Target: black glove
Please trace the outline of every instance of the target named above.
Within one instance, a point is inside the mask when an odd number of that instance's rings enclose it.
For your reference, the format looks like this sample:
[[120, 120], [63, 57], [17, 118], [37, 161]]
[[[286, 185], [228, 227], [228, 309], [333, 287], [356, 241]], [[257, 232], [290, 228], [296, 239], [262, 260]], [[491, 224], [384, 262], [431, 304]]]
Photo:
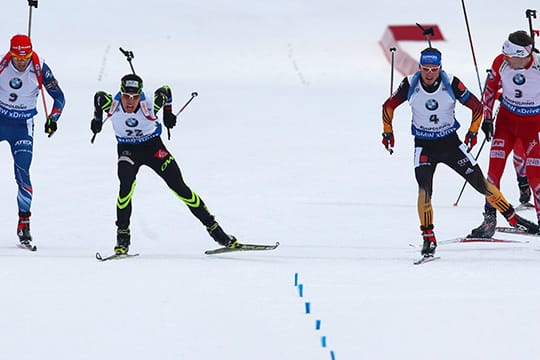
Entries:
[[45, 133], [49, 134], [48, 135], [48, 137], [50, 137], [56, 132], [57, 128], [57, 121], [52, 118], [53, 117], [48, 117], [45, 123]]
[[492, 139], [494, 131], [493, 120], [494, 119], [489, 118], [485, 118], [481, 126], [481, 130], [484, 132], [486, 139], [488, 142]]
[[94, 134], [99, 133], [102, 129], [103, 123], [104, 122], [100, 119], [93, 118], [91, 121], [91, 127], [90, 125], [91, 130]]
[[166, 105], [163, 110], [163, 120], [164, 124], [168, 129], [172, 128], [176, 125], [177, 119], [176, 115], [172, 114], [172, 110], [170, 105]]
[[382, 143], [389, 152], [391, 154], [393, 154], [394, 140], [394, 136], [392, 132], [386, 132], [382, 133], [383, 140], [382, 138]]
[[61, 114], [61, 110], [57, 109], [58, 108], [53, 108], [51, 112], [47, 117], [45, 124], [45, 133], [47, 133], [49, 138], [56, 132], [57, 128], [57, 122]]
[[477, 141], [477, 132], [468, 131], [468, 132], [465, 137], [465, 143], [468, 147], [469, 149], [469, 151], [476, 145]]

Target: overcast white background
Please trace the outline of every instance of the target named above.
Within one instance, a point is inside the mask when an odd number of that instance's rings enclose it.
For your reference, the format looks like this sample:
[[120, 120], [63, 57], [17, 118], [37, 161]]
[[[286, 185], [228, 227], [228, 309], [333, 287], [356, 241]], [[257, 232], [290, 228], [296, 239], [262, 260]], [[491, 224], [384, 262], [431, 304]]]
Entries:
[[[391, 69], [378, 42], [388, 24], [436, 23], [447, 40], [433, 44], [443, 51], [443, 68], [459, 77], [476, 95], [480, 94], [461, 2], [377, 1], [368, 11], [360, 1], [148, 1], [69, 2], [50, 0], [33, 9], [32, 36], [35, 51], [49, 64], [64, 90], [67, 103], [56, 134], [50, 140], [43, 132], [44, 114], [39, 99], [32, 176], [34, 195], [31, 228], [38, 251], [33, 253], [16, 248], [16, 189], [8, 143], [0, 143], [0, 287], [0, 340], [2, 358], [19, 359], [259, 359], [331, 359], [372, 359], [538, 359], [540, 326], [538, 276], [540, 269], [540, 245], [535, 237], [525, 244], [461, 244], [439, 246], [440, 261], [420, 266], [411, 265], [420, 253], [408, 243], [420, 244], [408, 104], [395, 111], [396, 149], [390, 157], [381, 144], [381, 105], [389, 94]], [[133, 202], [131, 252], [142, 254], [137, 258], [99, 264], [94, 253], [111, 253], [115, 243], [116, 143], [109, 123], [90, 145], [94, 91], [117, 92], [120, 77], [131, 71], [119, 47], [133, 51], [135, 71], [143, 77], [147, 93], [164, 84], [172, 86], [175, 110], [180, 108], [195, 90], [199, 95], [183, 112], [166, 145], [179, 162], [186, 182], [203, 198], [225, 230], [244, 242], [282, 243], [274, 252], [205, 256], [203, 251], [216, 246], [201, 224], [149, 169], [141, 169]], [[481, 79], [510, 31], [529, 28], [524, 11], [535, 3], [518, 0], [503, 7], [470, 1], [466, 4], [479, 74]], [[436, 173], [434, 189], [435, 231], [439, 241], [465, 235], [482, 221], [483, 197], [467, 187], [457, 207], [453, 206], [464, 181], [442, 165]], [[28, 2], [19, 0], [6, 7], [0, 27], [0, 47], [7, 51], [12, 34], [28, 32]], [[502, 191], [514, 204], [519, 196], [511, 166], [502, 181]], [[457, 115], [462, 138], [470, 121], [470, 111], [458, 105]], [[416, 58], [425, 42], [400, 44]], [[293, 282], [295, 272], [305, 292], [301, 298]], [[487, 146], [478, 160], [487, 172]], [[305, 302], [311, 302], [311, 314], [305, 314]], [[402, 78], [395, 72], [394, 89]], [[532, 211], [521, 214], [536, 221]], [[321, 320], [321, 330], [315, 330], [315, 320]], [[327, 348], [321, 346], [321, 336], [326, 336]]]

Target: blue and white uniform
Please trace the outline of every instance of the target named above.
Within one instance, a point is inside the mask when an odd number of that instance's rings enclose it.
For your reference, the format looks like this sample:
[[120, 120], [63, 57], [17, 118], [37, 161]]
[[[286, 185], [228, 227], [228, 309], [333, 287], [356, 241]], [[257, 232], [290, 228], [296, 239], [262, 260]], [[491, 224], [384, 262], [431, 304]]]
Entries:
[[[24, 71], [18, 71], [10, 60], [0, 72], [0, 140], [9, 142], [14, 162], [14, 169], [18, 190], [17, 200], [19, 212], [30, 212], [32, 197], [32, 186], [29, 173], [33, 152], [33, 137], [34, 123], [33, 118], [37, 113], [37, 100], [40, 90], [35, 68], [33, 65], [32, 60]], [[43, 85], [49, 94], [54, 99], [53, 112], [60, 114], [64, 106], [64, 95], [46, 62], [40, 61], [40, 68], [42, 69]]]

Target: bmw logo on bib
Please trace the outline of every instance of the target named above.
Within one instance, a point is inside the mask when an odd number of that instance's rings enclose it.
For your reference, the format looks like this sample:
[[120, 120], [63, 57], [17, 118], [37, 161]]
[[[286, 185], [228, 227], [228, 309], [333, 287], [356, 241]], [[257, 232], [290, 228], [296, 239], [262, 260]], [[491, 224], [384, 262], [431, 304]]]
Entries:
[[137, 126], [139, 122], [138, 121], [136, 118], [128, 118], [125, 122], [125, 124], [129, 127], [135, 127]]
[[10, 87], [13, 89], [20, 89], [22, 86], [22, 80], [19, 78], [12, 78], [9, 83]]
[[514, 84], [518, 85], [522, 85], [524, 84], [526, 80], [524, 75], [522, 74], [516, 74], [513, 78], [513, 80]]
[[431, 99], [427, 100], [425, 105], [428, 110], [432, 110], [432, 111], [437, 109], [438, 107], [438, 102], [434, 99]]

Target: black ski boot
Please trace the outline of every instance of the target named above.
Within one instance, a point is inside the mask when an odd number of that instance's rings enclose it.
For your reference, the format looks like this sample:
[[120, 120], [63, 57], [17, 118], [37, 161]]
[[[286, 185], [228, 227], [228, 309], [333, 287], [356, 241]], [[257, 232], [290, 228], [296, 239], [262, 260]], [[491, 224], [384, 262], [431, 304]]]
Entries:
[[520, 192], [519, 202], [522, 204], [526, 204], [530, 202], [531, 196], [531, 190], [528, 181], [527, 177], [518, 177], [518, 185]]
[[128, 228], [124, 229], [118, 228], [117, 231], [117, 243], [114, 249], [116, 255], [123, 255], [128, 253], [129, 249], [130, 241], [130, 229]]
[[503, 213], [503, 215], [506, 219], [508, 221], [509, 225], [513, 227], [526, 232], [530, 234], [535, 234], [539, 233], [540, 229], [539, 225], [536, 224], [523, 217], [519, 216], [513, 208], [510, 209]]
[[238, 242], [235, 237], [227, 234], [224, 231], [218, 223], [215, 222], [209, 226], [207, 226], [207, 230], [210, 235], [216, 242], [225, 247], [233, 248], [237, 246]]
[[29, 220], [31, 213], [29, 212], [19, 212], [19, 218], [17, 228], [17, 234], [19, 238], [20, 244], [26, 246], [30, 246], [32, 239], [30, 232], [30, 218]]
[[523, 230], [530, 234], [538, 234], [540, 231], [540, 227], [536, 224], [535, 223], [524, 218], [516, 214], [516, 217], [517, 223], [513, 226], [519, 229]]
[[483, 213], [484, 219], [481, 225], [476, 228], [472, 229], [471, 233], [466, 238], [475, 238], [488, 239], [492, 238], [495, 232], [497, 223], [497, 218], [496, 209], [489, 207], [485, 207], [485, 212]]
[[434, 256], [437, 245], [436, 239], [433, 230], [433, 225], [430, 225], [426, 227], [421, 226], [422, 233], [423, 239], [423, 245], [421, 251], [421, 255], [425, 258], [432, 257]]

